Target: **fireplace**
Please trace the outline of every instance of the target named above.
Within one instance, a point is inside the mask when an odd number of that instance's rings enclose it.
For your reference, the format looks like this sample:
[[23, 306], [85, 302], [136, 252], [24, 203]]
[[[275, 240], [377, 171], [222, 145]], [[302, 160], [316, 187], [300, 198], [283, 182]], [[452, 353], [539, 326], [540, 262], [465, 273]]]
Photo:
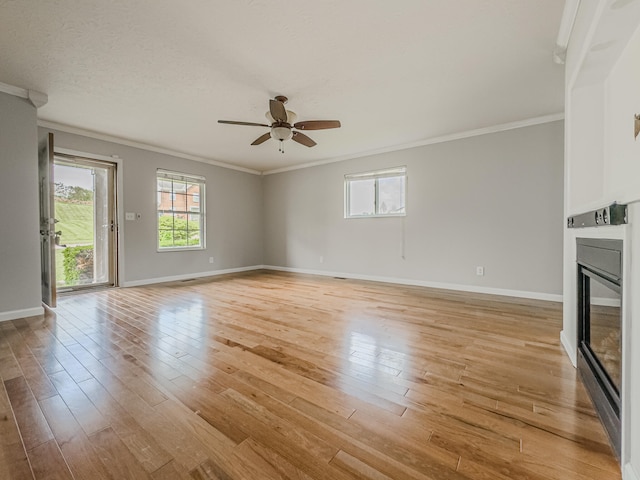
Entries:
[[621, 440], [621, 423], [620, 419], [622, 382], [622, 252], [623, 240], [577, 238], [578, 312], [578, 370], [610, 439], [614, 451], [620, 458]]

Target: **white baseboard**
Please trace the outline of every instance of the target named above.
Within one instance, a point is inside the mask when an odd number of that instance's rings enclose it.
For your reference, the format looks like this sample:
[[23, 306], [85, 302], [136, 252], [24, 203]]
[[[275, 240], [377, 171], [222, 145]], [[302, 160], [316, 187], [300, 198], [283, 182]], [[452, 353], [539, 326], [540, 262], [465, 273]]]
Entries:
[[466, 292], [496, 295], [558, 302], [562, 302], [563, 298], [562, 295], [544, 293], [476, 286], [436, 282], [390, 277], [364, 275], [340, 272], [334, 272], [318, 270], [304, 269], [264, 265], [264, 269], [297, 273], [328, 276], [354, 279], [389, 283], [434, 288]]
[[450, 290], [513, 297], [558, 302], [562, 302], [562, 295], [506, 289], [436, 282], [390, 277], [355, 274], [349, 273], [295, 268], [266, 265], [255, 265], [253, 266], [186, 274], [123, 282], [122, 287], [130, 287], [185, 280], [197, 278], [264, 269], [278, 271], [345, 278], [424, 287]]
[[577, 355], [575, 347], [572, 344], [569, 339], [566, 335], [564, 329], [560, 333], [560, 339], [561, 343], [565, 350], [573, 366], [577, 368]]
[[640, 480], [640, 476], [630, 462], [625, 465], [623, 469], [622, 476], [623, 480]]
[[256, 265], [252, 266], [243, 267], [219, 270], [193, 273], [147, 279], [130, 281], [126, 281], [121, 284], [122, 287], [131, 287], [178, 281], [228, 274], [263, 269], [264, 265]]
[[5, 321], [34, 316], [40, 315], [44, 314], [44, 307], [40, 306], [38, 307], [2, 312], [0, 312], [0, 322]]

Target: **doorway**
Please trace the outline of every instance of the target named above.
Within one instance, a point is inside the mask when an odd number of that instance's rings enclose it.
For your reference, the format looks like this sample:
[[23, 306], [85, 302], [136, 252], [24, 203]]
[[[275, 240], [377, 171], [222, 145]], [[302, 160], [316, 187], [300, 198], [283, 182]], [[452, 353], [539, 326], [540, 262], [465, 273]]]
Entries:
[[53, 176], [52, 186], [55, 217], [54, 243], [55, 275], [55, 284], [57, 292], [62, 292], [101, 286], [117, 286], [117, 276], [116, 165], [112, 163], [55, 153], [52, 170]]

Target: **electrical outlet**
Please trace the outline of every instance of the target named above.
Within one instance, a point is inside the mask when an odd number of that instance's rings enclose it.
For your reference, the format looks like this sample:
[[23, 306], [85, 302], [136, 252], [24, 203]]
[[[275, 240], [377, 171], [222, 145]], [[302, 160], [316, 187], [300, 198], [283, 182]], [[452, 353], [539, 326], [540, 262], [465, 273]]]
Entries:
[[479, 276], [484, 276], [484, 267], [482, 266], [477, 266], [476, 269], [476, 275]]
[[209, 263], [212, 264], [214, 263], [214, 257], [209, 257]]
[[128, 221], [135, 221], [136, 217], [136, 214], [133, 212], [126, 212], [125, 215], [125, 220]]
[[319, 262], [321, 265], [324, 261], [324, 258], [325, 257], [321, 256], [319, 258]]

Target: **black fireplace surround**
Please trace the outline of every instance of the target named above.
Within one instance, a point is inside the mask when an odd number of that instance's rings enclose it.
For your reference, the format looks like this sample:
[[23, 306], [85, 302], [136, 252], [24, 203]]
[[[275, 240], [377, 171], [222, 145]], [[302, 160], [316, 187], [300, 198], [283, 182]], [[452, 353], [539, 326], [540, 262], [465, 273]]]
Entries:
[[622, 272], [623, 268], [622, 257], [623, 240], [577, 238], [578, 314], [578, 370], [610, 439], [613, 448], [620, 459], [621, 441], [621, 423], [620, 419], [622, 380]]

